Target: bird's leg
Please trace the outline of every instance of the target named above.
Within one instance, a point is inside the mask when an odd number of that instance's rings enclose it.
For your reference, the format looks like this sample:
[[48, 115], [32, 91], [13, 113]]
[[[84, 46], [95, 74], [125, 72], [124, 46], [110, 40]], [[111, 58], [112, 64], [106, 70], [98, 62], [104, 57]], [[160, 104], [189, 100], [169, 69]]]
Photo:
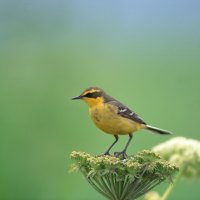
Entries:
[[123, 159], [127, 158], [127, 156], [126, 152], [129, 145], [132, 139], [132, 134], [129, 134], [129, 139], [123, 151], [119, 152], [115, 152], [114, 154], [115, 156]]
[[109, 153], [111, 149], [117, 142], [119, 138], [118, 135], [114, 135], [115, 139], [115, 140], [108, 149], [103, 155], [111, 155]]

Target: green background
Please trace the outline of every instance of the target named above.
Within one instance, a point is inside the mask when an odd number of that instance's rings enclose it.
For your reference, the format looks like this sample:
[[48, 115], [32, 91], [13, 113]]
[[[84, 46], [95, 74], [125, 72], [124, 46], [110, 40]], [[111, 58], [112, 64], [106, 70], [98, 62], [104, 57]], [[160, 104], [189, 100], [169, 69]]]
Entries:
[[[69, 155], [71, 151], [78, 150], [85, 151], [95, 155], [104, 152], [114, 139], [94, 127], [89, 118], [87, 105], [80, 101], [70, 101], [71, 97], [78, 95], [86, 88], [90, 86], [98, 86], [134, 110], [148, 123], [174, 132], [173, 136], [162, 136], [143, 131], [136, 133], [128, 150], [129, 154], [135, 153], [141, 150], [150, 148], [173, 137], [182, 136], [199, 139], [200, 87], [200, 2], [195, 0], [143, 1], [88, 1], [68, 1], [60, 0], [54, 1], [2, 0], [0, 4], [0, 133], [0, 200], [82, 200], [105, 199], [90, 187], [79, 173], [68, 173], [70, 162]], [[199, 199], [199, 189], [200, 185], [198, 180], [180, 182], [170, 197], [171, 200], [180, 199]], [[124, 136], [112, 151], [121, 150], [128, 138]], [[155, 189], [163, 193], [169, 183], [163, 183]]]

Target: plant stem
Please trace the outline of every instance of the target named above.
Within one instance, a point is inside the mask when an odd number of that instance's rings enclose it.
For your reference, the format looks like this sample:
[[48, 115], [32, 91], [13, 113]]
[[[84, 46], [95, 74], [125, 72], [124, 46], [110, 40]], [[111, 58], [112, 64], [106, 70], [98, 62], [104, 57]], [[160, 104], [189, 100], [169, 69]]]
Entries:
[[180, 179], [185, 169], [185, 167], [182, 167], [182, 170], [181, 168], [175, 179], [173, 183], [170, 183], [170, 184], [164, 193], [160, 200], [167, 200], [168, 197], [175, 187]]

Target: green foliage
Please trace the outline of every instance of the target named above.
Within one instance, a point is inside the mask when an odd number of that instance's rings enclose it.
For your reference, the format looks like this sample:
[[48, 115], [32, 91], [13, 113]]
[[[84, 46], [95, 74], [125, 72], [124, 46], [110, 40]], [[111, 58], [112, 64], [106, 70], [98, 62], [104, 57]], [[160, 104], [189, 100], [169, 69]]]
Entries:
[[115, 200], [124, 200], [135, 199], [141, 196], [166, 179], [171, 180], [171, 178], [178, 169], [175, 165], [161, 159], [156, 153], [146, 150], [145, 150], [135, 155], [129, 157], [129, 158], [122, 160], [113, 156], [104, 155], [95, 157], [88, 154], [84, 152], [77, 152], [73, 151], [71, 154], [71, 159], [75, 161], [77, 169], [81, 171], [87, 180], [93, 187], [95, 189], [108, 199]]

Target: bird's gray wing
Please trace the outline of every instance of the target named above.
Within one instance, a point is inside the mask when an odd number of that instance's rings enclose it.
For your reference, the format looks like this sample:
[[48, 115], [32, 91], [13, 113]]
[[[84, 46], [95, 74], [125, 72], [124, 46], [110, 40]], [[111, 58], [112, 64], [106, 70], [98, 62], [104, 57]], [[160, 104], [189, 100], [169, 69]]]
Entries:
[[118, 113], [117, 114], [125, 118], [127, 118], [139, 123], [142, 124], [146, 125], [146, 123], [134, 112], [127, 107], [125, 106], [121, 103], [115, 100], [113, 101], [106, 102], [113, 105], [117, 107], [118, 111]]

